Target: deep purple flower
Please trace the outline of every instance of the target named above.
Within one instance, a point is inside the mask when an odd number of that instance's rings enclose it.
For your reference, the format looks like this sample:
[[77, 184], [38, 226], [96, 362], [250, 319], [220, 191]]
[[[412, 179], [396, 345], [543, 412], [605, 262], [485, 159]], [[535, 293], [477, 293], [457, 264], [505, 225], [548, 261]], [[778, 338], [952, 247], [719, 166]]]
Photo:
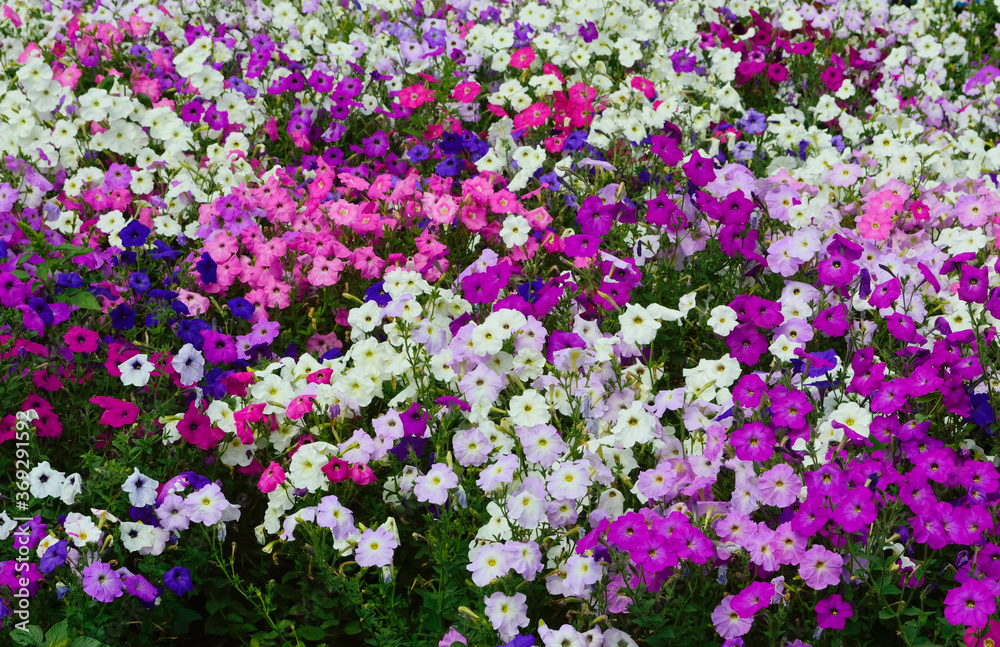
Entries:
[[774, 431], [762, 423], [753, 421], [734, 431], [731, 437], [731, 443], [736, 453], [737, 458], [741, 460], [764, 462], [770, 459], [773, 455], [775, 440]]
[[464, 297], [471, 303], [492, 303], [507, 284], [510, 278], [510, 269], [507, 264], [492, 267], [486, 272], [475, 272], [466, 277], [462, 282]]
[[54, 322], [54, 314], [48, 302], [43, 297], [33, 297], [27, 300], [27, 305], [39, 318], [45, 325], [52, 325]]
[[916, 334], [916, 326], [914, 320], [909, 316], [897, 313], [894, 313], [886, 318], [886, 324], [890, 334], [898, 340], [907, 343], [917, 342], [924, 339]]
[[178, 596], [184, 595], [192, 590], [193, 586], [189, 570], [182, 566], [176, 566], [168, 570], [164, 575], [164, 584]]
[[120, 304], [110, 312], [113, 327], [117, 330], [129, 330], [133, 328], [136, 314], [131, 308], [124, 304]]
[[678, 146], [676, 141], [672, 138], [665, 135], [656, 135], [651, 138], [651, 152], [656, 155], [668, 166], [675, 166], [680, 163], [683, 158], [683, 153]]
[[749, 373], [741, 377], [737, 383], [733, 391], [733, 397], [741, 406], [751, 409], [756, 409], [760, 404], [762, 398], [767, 392], [766, 384], [759, 376], [753, 373]]
[[873, 395], [870, 407], [872, 411], [885, 414], [890, 415], [902, 409], [906, 404], [906, 400], [907, 390], [901, 378], [897, 378], [883, 383], [881, 387]]
[[732, 191], [718, 203], [718, 212], [719, 220], [724, 224], [730, 224], [744, 226], [750, 222], [751, 215], [755, 208], [753, 202], [745, 198], [742, 191]]
[[435, 400], [436, 403], [449, 408], [456, 407], [463, 411], [471, 411], [471, 408], [469, 404], [462, 400], [453, 396], [441, 396]]
[[118, 233], [123, 245], [127, 247], [138, 247], [144, 245], [151, 231], [150, 229], [137, 220], [132, 220]]
[[430, 151], [426, 146], [420, 145], [416, 145], [408, 151], [407, 155], [411, 162], [418, 163], [428, 159]]
[[435, 170], [437, 174], [446, 177], [454, 177], [460, 174], [464, 168], [464, 164], [459, 158], [454, 155], [448, 155], [445, 159], [436, 165]]
[[813, 410], [813, 406], [806, 395], [802, 392], [797, 390], [791, 391], [785, 387], [780, 385], [773, 388], [770, 394], [772, 420], [775, 425], [788, 427], [792, 429], [804, 429], [807, 425], [806, 415]]
[[676, 232], [680, 229], [687, 226], [687, 217], [676, 204], [668, 196], [665, 190], [661, 190], [658, 196], [646, 203], [647, 208], [646, 221], [648, 224], [658, 226], [665, 226], [669, 231]]
[[995, 583], [973, 580], [967, 580], [960, 586], [949, 591], [945, 598], [945, 618], [953, 625], [964, 625], [976, 629], [986, 626], [987, 622], [996, 609], [996, 587]]
[[129, 277], [128, 282], [132, 289], [141, 294], [146, 293], [151, 287], [151, 282], [148, 275], [143, 272], [132, 272]]
[[592, 42], [598, 38], [599, 34], [595, 23], [591, 21], [587, 21], [578, 27], [578, 33], [585, 43], [589, 43]]
[[784, 317], [781, 313], [780, 305], [776, 302], [763, 299], [752, 294], [744, 303], [743, 305], [748, 317], [749, 322], [760, 328], [769, 329], [779, 325], [784, 321]]
[[68, 288], [78, 288], [83, 287], [84, 283], [83, 279], [76, 273], [57, 273], [55, 277], [56, 279], [56, 284]]
[[39, 568], [41, 572], [46, 574], [50, 573], [56, 568], [60, 566], [66, 562], [68, 554], [67, 545], [67, 540], [61, 540], [49, 546], [39, 562]]
[[697, 57], [693, 54], [689, 54], [685, 47], [673, 53], [670, 56], [673, 69], [675, 73], [690, 73], [694, 71], [697, 61]]
[[253, 316], [255, 309], [252, 303], [241, 297], [236, 297], [228, 301], [227, 305], [232, 313], [236, 316], [247, 321]]
[[196, 268], [203, 283], [208, 284], [212, 284], [217, 282], [217, 265], [208, 252], [204, 252], [199, 260], [196, 264]]

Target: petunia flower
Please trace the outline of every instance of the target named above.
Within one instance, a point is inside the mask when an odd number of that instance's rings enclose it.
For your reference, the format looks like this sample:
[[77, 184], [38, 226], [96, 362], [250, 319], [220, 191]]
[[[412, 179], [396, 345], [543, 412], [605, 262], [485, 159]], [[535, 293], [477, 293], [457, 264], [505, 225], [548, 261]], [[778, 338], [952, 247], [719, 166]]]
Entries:
[[854, 614], [853, 609], [839, 594], [835, 594], [822, 600], [816, 604], [815, 609], [817, 616], [817, 626], [822, 629], [827, 629], [844, 630], [847, 619], [851, 618]]
[[165, 573], [163, 577], [165, 586], [179, 596], [183, 595], [191, 591], [193, 588], [192, 580], [188, 569], [182, 566], [174, 566]]
[[374, 529], [368, 528], [360, 535], [355, 553], [355, 560], [361, 567], [383, 567], [388, 566], [392, 563], [393, 553], [398, 546], [398, 542], [392, 533], [387, 529], [381, 527]]
[[83, 570], [83, 588], [85, 593], [98, 602], [108, 603], [123, 595], [124, 584], [119, 574], [108, 563], [97, 562], [86, 566]]

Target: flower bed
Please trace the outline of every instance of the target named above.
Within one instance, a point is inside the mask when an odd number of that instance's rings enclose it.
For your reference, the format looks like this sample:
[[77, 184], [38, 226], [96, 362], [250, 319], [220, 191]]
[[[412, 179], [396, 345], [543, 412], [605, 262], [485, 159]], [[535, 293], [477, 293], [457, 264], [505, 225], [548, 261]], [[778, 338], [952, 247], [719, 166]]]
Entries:
[[579, 646], [672, 645], [991, 645], [999, 639], [1000, 553], [993, 522], [1000, 491], [997, 451], [1000, 171], [997, 47], [1000, 17], [993, 3], [621, 1], [401, 3], [395, 0], [268, 2], [17, 0], [2, 6], [0, 68], [0, 459], [10, 482], [0, 514], [0, 621], [13, 644], [87, 647], [142, 644]]

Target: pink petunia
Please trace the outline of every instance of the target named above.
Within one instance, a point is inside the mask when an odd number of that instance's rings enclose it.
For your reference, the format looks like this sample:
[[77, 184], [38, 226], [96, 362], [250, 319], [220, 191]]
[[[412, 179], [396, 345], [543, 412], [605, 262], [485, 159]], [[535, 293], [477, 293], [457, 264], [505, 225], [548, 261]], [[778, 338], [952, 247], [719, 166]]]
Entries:
[[712, 621], [719, 636], [725, 639], [735, 638], [744, 635], [749, 632], [752, 627], [753, 622], [753, 618], [744, 618], [736, 611], [732, 609], [731, 604], [734, 596], [727, 596], [715, 609], [711, 615]]
[[451, 96], [456, 101], [460, 103], [470, 103], [476, 99], [480, 91], [481, 87], [478, 83], [472, 82], [465, 82], [457, 85], [454, 89]]
[[517, 130], [532, 128], [544, 125], [551, 114], [551, 109], [545, 104], [541, 102], [536, 102], [526, 108], [515, 116], [514, 121], [514, 126]]
[[510, 66], [518, 69], [527, 69], [536, 58], [536, 55], [530, 46], [526, 46], [514, 52], [511, 57]]
[[802, 557], [799, 564], [799, 575], [809, 587], [815, 590], [822, 590], [839, 582], [843, 565], [843, 558], [838, 554], [818, 545], [813, 545]]
[[92, 330], [78, 326], [74, 326], [67, 331], [63, 338], [71, 352], [91, 353], [96, 351], [99, 337], [98, 333]]
[[262, 473], [258, 483], [258, 487], [261, 492], [266, 494], [273, 491], [286, 480], [286, 474], [280, 465], [273, 461]]
[[857, 225], [858, 233], [867, 240], [880, 241], [884, 240], [889, 237], [892, 231], [893, 223], [890, 215], [884, 212], [873, 210], [869, 210], [857, 220]]
[[211, 424], [209, 417], [201, 413], [192, 402], [177, 427], [179, 434], [186, 440], [204, 450], [208, 450], [217, 446], [225, 436], [224, 432]]
[[116, 428], [120, 428], [126, 425], [135, 423], [138, 417], [139, 411], [138, 407], [132, 403], [122, 401], [116, 398], [96, 396], [89, 401], [103, 408], [103, 413], [99, 423], [111, 426]]
[[416, 84], [406, 87], [399, 91], [399, 104], [406, 108], [415, 108], [434, 100], [434, 93], [421, 85]]

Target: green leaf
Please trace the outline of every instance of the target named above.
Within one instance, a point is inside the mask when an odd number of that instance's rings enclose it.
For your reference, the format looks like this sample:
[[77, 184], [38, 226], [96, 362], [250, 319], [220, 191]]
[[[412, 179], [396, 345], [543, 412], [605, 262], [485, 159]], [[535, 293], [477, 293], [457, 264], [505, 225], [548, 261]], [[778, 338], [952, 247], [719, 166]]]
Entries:
[[101, 307], [95, 296], [86, 291], [80, 290], [68, 295], [61, 299], [62, 302], [77, 306], [83, 309], [101, 311]]
[[879, 611], [879, 618], [882, 620], [889, 620], [894, 618], [895, 614], [889, 609], [883, 609]]
[[51, 274], [53, 270], [53, 261], [49, 260], [44, 262], [40, 264], [36, 267], [36, 276], [39, 280], [43, 280]]
[[185, 608], [177, 611], [174, 616], [174, 620], [172, 629], [175, 633], [182, 634], [187, 632], [190, 624], [202, 618], [201, 615], [189, 608]]
[[75, 639], [70, 647], [103, 647], [104, 644], [97, 640], [92, 638], [82, 636]]
[[355, 635], [361, 632], [361, 628], [359, 620], [355, 620], [346, 625], [344, 630], [346, 634], [351, 635]]
[[42, 646], [44, 639], [44, 635], [41, 628], [34, 625], [30, 625], [27, 630], [16, 630], [11, 632], [11, 638], [19, 645]]
[[71, 258], [87, 254], [95, 250], [90, 248], [80, 247], [67, 242], [56, 247], [55, 249], [61, 252], [66, 256]]
[[305, 626], [303, 627], [296, 628], [295, 632], [297, 636], [305, 640], [316, 641], [322, 640], [326, 635], [324, 631], [318, 627], [312, 626]]
[[50, 628], [45, 637], [48, 647], [66, 647], [70, 642], [68, 632], [68, 620], [63, 620]]

